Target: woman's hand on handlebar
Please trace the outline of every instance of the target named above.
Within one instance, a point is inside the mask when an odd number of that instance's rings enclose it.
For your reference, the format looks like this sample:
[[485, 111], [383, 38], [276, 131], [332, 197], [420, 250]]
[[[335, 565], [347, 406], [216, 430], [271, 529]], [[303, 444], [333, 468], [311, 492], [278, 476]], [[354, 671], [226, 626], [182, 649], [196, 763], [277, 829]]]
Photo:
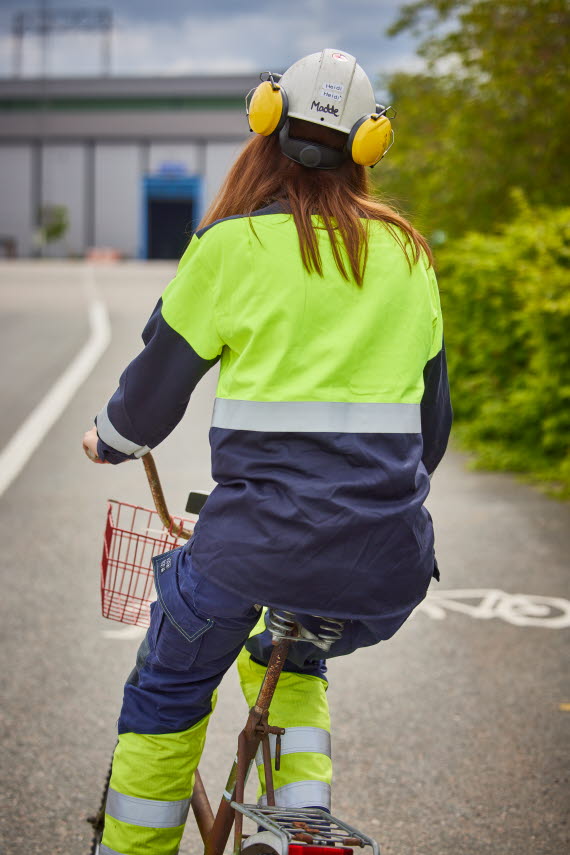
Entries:
[[98, 457], [97, 452], [98, 434], [95, 426], [85, 433], [83, 438], [82, 445], [84, 452], [91, 461], [95, 463], [104, 464], [108, 462]]

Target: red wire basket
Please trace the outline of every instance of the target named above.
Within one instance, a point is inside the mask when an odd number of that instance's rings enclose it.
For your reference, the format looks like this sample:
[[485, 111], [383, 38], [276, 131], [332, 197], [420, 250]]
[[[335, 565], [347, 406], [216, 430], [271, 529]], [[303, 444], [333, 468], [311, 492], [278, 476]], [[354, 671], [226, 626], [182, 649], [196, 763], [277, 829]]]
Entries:
[[[155, 598], [152, 565], [151, 561], [154, 556], [164, 553], [182, 544], [186, 539], [178, 536], [170, 529], [165, 528], [156, 511], [110, 499], [108, 506], [101, 569], [101, 593], [102, 613], [104, 617], [127, 624], [148, 627], [150, 620], [150, 604]], [[196, 521], [173, 517], [173, 523], [192, 529]]]

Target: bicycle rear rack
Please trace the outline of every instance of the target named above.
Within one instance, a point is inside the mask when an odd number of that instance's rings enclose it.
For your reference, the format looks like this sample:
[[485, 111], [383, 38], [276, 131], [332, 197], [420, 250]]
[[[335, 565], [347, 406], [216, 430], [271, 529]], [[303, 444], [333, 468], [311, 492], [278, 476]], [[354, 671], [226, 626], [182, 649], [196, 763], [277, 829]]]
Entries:
[[334, 853], [352, 853], [352, 847], [363, 848], [369, 846], [372, 850], [373, 855], [380, 855], [378, 844], [370, 837], [321, 809], [311, 808], [295, 808], [263, 807], [232, 802], [232, 808], [247, 817], [264, 830], [243, 839], [241, 851], [244, 855], [255, 855], [272, 851], [277, 855], [286, 855], [290, 852], [319, 851]]

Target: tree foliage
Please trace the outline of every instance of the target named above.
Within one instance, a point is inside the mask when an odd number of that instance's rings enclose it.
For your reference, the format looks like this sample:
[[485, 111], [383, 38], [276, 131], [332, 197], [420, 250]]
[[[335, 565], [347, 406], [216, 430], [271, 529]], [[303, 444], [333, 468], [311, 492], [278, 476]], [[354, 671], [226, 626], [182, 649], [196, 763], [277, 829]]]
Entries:
[[570, 494], [570, 208], [550, 209], [530, 207], [519, 192], [513, 200], [519, 212], [512, 222], [494, 234], [469, 233], [445, 246], [438, 255], [440, 280], [453, 399], [460, 436], [476, 451], [482, 466], [530, 472], [555, 483], [562, 494]]
[[419, 52], [426, 64], [420, 73], [397, 72], [384, 80], [398, 114], [394, 124], [397, 142], [376, 174], [381, 194], [402, 207], [436, 246], [457, 434], [477, 455], [478, 465], [522, 471], [557, 485], [558, 493], [570, 496], [570, 209], [568, 203], [570, 148], [567, 117], [570, 113], [569, 59], [570, 0], [418, 0], [404, 5], [389, 32], [394, 35], [408, 30], [421, 37]]
[[418, 52], [427, 60], [423, 73], [395, 73], [385, 81], [398, 114], [395, 124], [396, 144], [376, 174], [381, 193], [398, 202], [429, 234], [455, 236], [469, 229], [486, 230], [508, 219], [514, 213], [511, 188], [523, 188], [530, 205], [562, 206], [567, 200], [570, 154], [567, 126], [570, 104], [568, 69], [570, 18], [569, 0], [421, 0], [404, 6], [389, 32], [393, 35], [408, 30], [424, 35]]

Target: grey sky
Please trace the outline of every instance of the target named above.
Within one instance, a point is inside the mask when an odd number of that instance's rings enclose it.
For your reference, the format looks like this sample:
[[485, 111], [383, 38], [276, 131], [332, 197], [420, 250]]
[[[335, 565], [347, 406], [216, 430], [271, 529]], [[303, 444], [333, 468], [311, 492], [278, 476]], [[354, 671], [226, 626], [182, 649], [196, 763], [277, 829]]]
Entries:
[[[325, 47], [336, 47], [354, 54], [372, 79], [395, 68], [418, 67], [414, 40], [408, 35], [389, 40], [384, 33], [402, 4], [401, 0], [289, 0], [279, 3], [261, 3], [257, 0], [130, 0], [49, 0], [48, 6], [110, 8], [114, 12], [113, 74], [156, 74], [242, 73], [264, 69], [282, 70], [301, 56]], [[95, 74], [99, 69], [99, 43], [94, 35], [72, 35], [52, 36], [48, 51], [48, 75]], [[38, 7], [40, 2], [0, 0], [0, 76], [11, 75], [12, 59], [10, 31], [13, 13]], [[37, 38], [29, 36], [24, 43], [23, 76], [35, 76], [40, 70], [40, 52]]]

